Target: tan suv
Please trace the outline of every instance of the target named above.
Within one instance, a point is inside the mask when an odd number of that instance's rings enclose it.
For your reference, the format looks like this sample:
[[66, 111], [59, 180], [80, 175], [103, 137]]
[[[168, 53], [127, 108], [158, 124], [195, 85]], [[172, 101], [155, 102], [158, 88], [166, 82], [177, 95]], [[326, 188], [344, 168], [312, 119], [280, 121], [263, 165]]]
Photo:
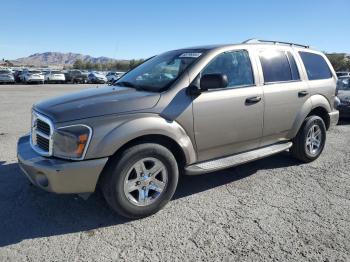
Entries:
[[196, 175], [215, 171], [258, 159], [287, 150], [295, 157], [304, 162], [309, 162], [318, 158], [324, 148], [327, 129], [338, 121], [339, 114], [334, 105], [337, 77], [330, 63], [322, 53], [297, 44], [254, 40], [240, 44], [207, 46], [175, 50], [151, 58], [124, 75], [112, 86], [91, 89], [38, 103], [33, 106], [31, 134], [20, 138], [18, 145], [18, 158], [21, 168], [32, 183], [45, 190], [57, 193], [92, 193], [99, 186], [110, 206], [121, 215], [133, 218], [148, 216], [158, 211], [172, 198], [177, 186], [179, 174]]

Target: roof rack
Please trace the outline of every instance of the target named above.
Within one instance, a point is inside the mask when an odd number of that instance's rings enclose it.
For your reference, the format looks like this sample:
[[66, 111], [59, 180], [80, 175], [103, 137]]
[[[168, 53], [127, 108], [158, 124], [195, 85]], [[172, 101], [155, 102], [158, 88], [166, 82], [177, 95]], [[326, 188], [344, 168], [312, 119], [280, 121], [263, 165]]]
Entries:
[[281, 44], [293, 46], [297, 46], [306, 48], [310, 48], [310, 46], [306, 45], [299, 44], [290, 42], [277, 41], [271, 40], [266, 40], [254, 39], [251, 39], [244, 41], [243, 44], [256, 43], [266, 43]]

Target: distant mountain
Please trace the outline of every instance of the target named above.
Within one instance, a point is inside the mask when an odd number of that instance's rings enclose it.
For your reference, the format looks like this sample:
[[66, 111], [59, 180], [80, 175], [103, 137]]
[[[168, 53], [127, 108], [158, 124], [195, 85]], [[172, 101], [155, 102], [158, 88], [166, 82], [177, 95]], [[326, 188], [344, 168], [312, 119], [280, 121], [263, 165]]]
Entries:
[[106, 63], [116, 61], [116, 60], [111, 58], [105, 57], [97, 57], [97, 58], [86, 55], [71, 53], [49, 52], [43, 53], [36, 53], [27, 57], [21, 58], [16, 59], [11, 61], [14, 65], [25, 65], [42, 66], [46, 66], [53, 65], [58, 66], [73, 65], [76, 60], [79, 59], [85, 62], [98, 63]]

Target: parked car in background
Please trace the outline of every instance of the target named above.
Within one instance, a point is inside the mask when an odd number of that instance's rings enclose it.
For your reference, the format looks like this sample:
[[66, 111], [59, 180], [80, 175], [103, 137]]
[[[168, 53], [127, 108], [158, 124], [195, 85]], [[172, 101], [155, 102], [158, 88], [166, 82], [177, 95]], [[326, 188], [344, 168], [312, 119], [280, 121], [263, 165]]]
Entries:
[[339, 98], [340, 102], [337, 107], [338, 111], [339, 109], [340, 117], [343, 118], [349, 118], [350, 116], [350, 77], [341, 77], [338, 79], [337, 86], [337, 97]]
[[96, 72], [90, 72], [88, 76], [88, 83], [101, 84], [107, 83], [107, 79], [106, 76], [100, 73]]
[[13, 83], [15, 82], [14, 77], [12, 71], [11, 71], [7, 69], [0, 69], [0, 83]]
[[38, 83], [43, 84], [44, 82], [44, 76], [41, 71], [37, 70], [28, 69], [24, 69], [21, 75], [21, 81], [24, 83]]
[[23, 71], [24, 70], [15, 70], [14, 74], [12, 75], [14, 75], [14, 79], [16, 83], [20, 83], [21, 81], [21, 75]]
[[[174, 50], [155, 56], [124, 75], [111, 87], [91, 89], [41, 102], [33, 106], [31, 135], [25, 135], [18, 140], [18, 164], [32, 183], [45, 190], [58, 193], [91, 193], [100, 187], [107, 202], [111, 208], [126, 217], [139, 218], [153, 214], [165, 206], [175, 192], [180, 174], [195, 175], [212, 172], [252, 161], [288, 150], [292, 156], [306, 163], [316, 160], [321, 154], [326, 142], [327, 130], [338, 122], [339, 114], [334, 105], [337, 77], [327, 57], [322, 53], [301, 45], [272, 41], [260, 41], [254, 40], [235, 45], [218, 45]], [[98, 77], [103, 81], [101, 76], [92, 73], [88, 76], [93, 80]]]
[[60, 71], [56, 70], [49, 70], [51, 71], [46, 71], [44, 74], [44, 81], [47, 83], [64, 83], [66, 81], [64, 73]]
[[350, 77], [350, 72], [342, 71], [344, 72], [336, 72], [337, 77]]
[[88, 73], [81, 70], [79, 70], [73, 69], [75, 70], [70, 70], [65, 73], [65, 76], [66, 82], [75, 83], [80, 83], [82, 84], [87, 83], [88, 77]]
[[124, 73], [122, 72], [115, 72], [112, 71], [108, 72], [106, 76], [108, 81], [108, 82], [112, 83], [119, 79]]

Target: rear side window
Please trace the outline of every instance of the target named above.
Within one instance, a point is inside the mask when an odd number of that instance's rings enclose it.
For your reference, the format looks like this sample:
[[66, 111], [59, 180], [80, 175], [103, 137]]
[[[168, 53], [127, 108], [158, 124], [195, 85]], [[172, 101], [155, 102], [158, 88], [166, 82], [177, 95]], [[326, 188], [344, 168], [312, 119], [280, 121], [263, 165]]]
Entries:
[[298, 69], [294, 58], [290, 52], [281, 51], [275, 50], [263, 50], [259, 55], [263, 71], [264, 77], [264, 83], [282, 82], [299, 80], [300, 78]]
[[327, 63], [323, 57], [319, 55], [307, 52], [299, 52], [300, 55], [306, 69], [308, 77], [309, 80], [313, 80], [328, 79], [332, 77], [332, 74]]

